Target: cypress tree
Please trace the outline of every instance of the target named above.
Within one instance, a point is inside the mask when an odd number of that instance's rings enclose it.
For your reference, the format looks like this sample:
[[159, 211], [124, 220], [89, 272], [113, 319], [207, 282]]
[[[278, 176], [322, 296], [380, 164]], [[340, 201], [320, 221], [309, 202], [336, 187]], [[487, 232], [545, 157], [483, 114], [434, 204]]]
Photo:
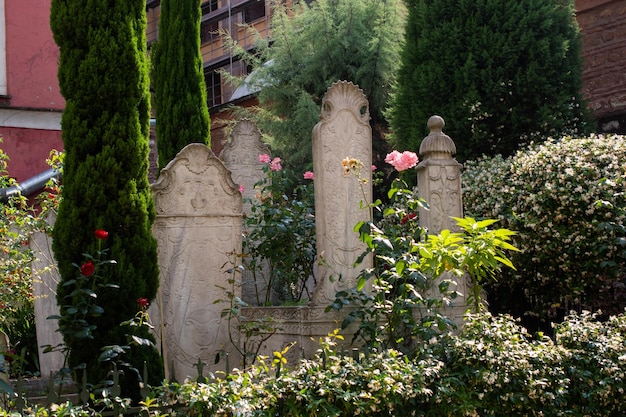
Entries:
[[[116, 284], [119, 288], [99, 288], [95, 303], [104, 310], [100, 316], [97, 310], [85, 311], [88, 324], [95, 327], [91, 338], [82, 335], [65, 333], [64, 338], [69, 351], [69, 365], [73, 368], [85, 363], [89, 382], [98, 383], [105, 378], [110, 365], [98, 360], [102, 347], [109, 345], [126, 346], [129, 329], [119, 326], [122, 322], [132, 319], [138, 311], [137, 299], [154, 300], [158, 286], [156, 241], [151, 234], [151, 224], [155, 215], [148, 179], [148, 146], [150, 107], [148, 60], [146, 50], [146, 20], [144, 0], [108, 1], [52, 0], [50, 20], [54, 38], [60, 49], [58, 76], [61, 91], [66, 101], [62, 122], [65, 155], [62, 198], [53, 232], [53, 247], [61, 278], [57, 291], [57, 302], [62, 306], [77, 302], [77, 297], [68, 297], [77, 287], [73, 280], [81, 273], [75, 267], [85, 262], [85, 253], [95, 256], [103, 243], [108, 249], [107, 258], [115, 260], [117, 264], [100, 267], [91, 285]], [[153, 381], [161, 381], [162, 367], [156, 348], [143, 346], [132, 348], [120, 358], [141, 370], [146, 360]], [[62, 307], [59, 326], [71, 326], [77, 315]], [[127, 386], [136, 387], [136, 375], [127, 368], [123, 382]], [[107, 241], [94, 239], [95, 229], [103, 229], [109, 232]], [[121, 394], [136, 396], [137, 389]]]
[[202, 58], [200, 51], [200, 36], [201, 0], [162, 0], [159, 21], [159, 38], [154, 48], [153, 57], [154, 64], [153, 79], [155, 92], [156, 126], [159, 169], [165, 167], [176, 155], [180, 150], [190, 143], [204, 143], [210, 147], [210, 123]]
[[404, 0], [409, 10], [400, 72], [391, 110], [388, 114], [394, 134], [393, 143], [400, 149], [416, 150], [427, 133], [426, 122], [431, 115], [438, 114], [446, 118], [446, 132], [455, 140], [460, 160], [499, 153], [509, 155], [523, 145], [552, 135], [581, 132], [587, 128], [586, 110], [580, 94], [581, 82], [580, 39], [572, 0]]

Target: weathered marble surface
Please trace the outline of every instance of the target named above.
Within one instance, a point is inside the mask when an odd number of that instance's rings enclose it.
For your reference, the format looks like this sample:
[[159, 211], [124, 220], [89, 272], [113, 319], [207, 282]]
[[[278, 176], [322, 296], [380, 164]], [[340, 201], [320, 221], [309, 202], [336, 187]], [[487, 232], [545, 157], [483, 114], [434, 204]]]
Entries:
[[189, 144], [161, 172], [159, 179], [152, 187], [154, 196], [157, 216], [153, 228], [154, 234], [158, 241], [158, 257], [161, 276], [157, 304], [150, 312], [158, 325], [157, 333], [161, 346], [167, 377], [182, 380], [186, 377], [197, 375], [196, 363], [200, 360], [210, 365], [209, 370], [225, 369], [223, 364], [214, 365], [214, 359], [218, 351], [234, 351], [230, 342], [228, 323], [220, 314], [227, 304], [214, 302], [226, 298], [229, 275], [226, 271], [237, 264], [236, 254], [241, 253], [242, 196], [230, 173], [219, 159], [204, 144]]

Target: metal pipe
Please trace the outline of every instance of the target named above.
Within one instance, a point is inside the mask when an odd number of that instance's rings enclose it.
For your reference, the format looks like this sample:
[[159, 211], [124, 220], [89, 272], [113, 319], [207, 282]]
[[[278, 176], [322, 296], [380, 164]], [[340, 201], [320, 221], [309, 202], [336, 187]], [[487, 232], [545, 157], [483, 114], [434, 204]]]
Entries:
[[27, 196], [43, 189], [49, 180], [53, 178], [59, 178], [61, 175], [60, 171], [51, 168], [26, 180], [14, 186], [6, 188], [0, 188], [0, 202], [6, 202], [11, 198], [19, 194]]

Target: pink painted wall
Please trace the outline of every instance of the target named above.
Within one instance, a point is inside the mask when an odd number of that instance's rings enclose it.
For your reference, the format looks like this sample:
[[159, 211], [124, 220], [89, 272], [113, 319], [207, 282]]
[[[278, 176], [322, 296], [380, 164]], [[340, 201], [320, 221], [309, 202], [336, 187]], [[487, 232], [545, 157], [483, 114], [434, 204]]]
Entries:
[[35, 129], [11, 128], [3, 127], [1, 130], [4, 143], [0, 146], [3, 150], [9, 154], [8, 169], [9, 175], [20, 182], [32, 177], [50, 168], [45, 161], [49, 157], [51, 149], [62, 150], [63, 146], [60, 131], [39, 130]]
[[63, 109], [66, 104], [59, 90], [57, 76], [57, 68], [59, 52], [53, 38], [49, 23], [50, 7], [51, 0], [5, 0], [8, 93], [11, 97], [10, 107], [19, 107], [53, 109]]
[[[19, 182], [23, 181], [44, 171], [50, 167], [45, 162], [52, 149], [63, 150], [63, 145], [60, 130], [49, 130], [40, 128], [36, 122], [44, 115], [56, 114], [59, 118], [66, 103], [60, 93], [57, 77], [57, 70], [59, 51], [53, 39], [49, 21], [51, 0], [5, 0], [7, 87], [8, 98], [2, 100], [2, 110], [6, 112], [2, 117], [7, 121], [0, 123], [0, 132], [3, 142], [0, 146], [9, 157], [8, 166], [8, 174]], [[26, 122], [22, 119], [19, 125], [12, 118], [12, 111], [21, 111], [27, 113]]]

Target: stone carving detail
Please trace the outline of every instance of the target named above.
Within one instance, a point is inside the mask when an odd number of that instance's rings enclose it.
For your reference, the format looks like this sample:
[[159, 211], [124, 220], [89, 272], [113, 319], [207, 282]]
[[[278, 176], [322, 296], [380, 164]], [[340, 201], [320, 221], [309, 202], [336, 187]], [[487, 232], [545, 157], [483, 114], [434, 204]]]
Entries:
[[[419, 150], [421, 160], [417, 167], [419, 196], [429, 204], [430, 210], [420, 209], [419, 217], [420, 225], [427, 228], [429, 234], [437, 234], [446, 229], [458, 232], [458, 227], [452, 217], [462, 217], [461, 183], [460, 174], [461, 165], [452, 157], [456, 152], [456, 147], [452, 139], [441, 131], [446, 124], [441, 116], [432, 116], [428, 121], [430, 133], [423, 141]], [[458, 278], [446, 273], [440, 278], [453, 280], [457, 283], [455, 290], [462, 294], [454, 300], [450, 306], [445, 307], [442, 312], [459, 325], [462, 325], [464, 313], [466, 307], [465, 298], [468, 289], [466, 276]], [[433, 291], [438, 287], [433, 285]]]
[[237, 264], [236, 254], [241, 252], [242, 197], [229, 172], [221, 161], [203, 144], [189, 144], [162, 171], [158, 181], [152, 187], [158, 214], [152, 229], [158, 241], [158, 256], [161, 278], [157, 304], [151, 313], [158, 321], [157, 335], [163, 347], [163, 355], [167, 377], [182, 380], [197, 373], [195, 365], [199, 359], [208, 364], [213, 371], [217, 369], [213, 359], [219, 350], [230, 351], [232, 347], [229, 343], [227, 322], [220, 317], [224, 305], [213, 303], [217, 300], [225, 298], [224, 288], [230, 276], [225, 271]]
[[[220, 158], [231, 172], [234, 182], [244, 187], [244, 198], [252, 198], [255, 196], [254, 185], [265, 176], [262, 169], [265, 164], [258, 160], [259, 154], [270, 154], [268, 146], [261, 141], [262, 136], [256, 125], [252, 121], [246, 120], [242, 120], [235, 125], [229, 140], [220, 154]], [[249, 213], [249, 209], [244, 201], [244, 213]]]
[[[242, 186], [244, 190], [243, 195], [244, 199], [243, 208], [244, 214], [250, 214], [250, 204], [246, 200], [255, 198], [256, 191], [254, 185], [265, 177], [263, 167], [267, 164], [259, 162], [258, 155], [270, 153], [269, 147], [261, 141], [262, 136], [258, 128], [252, 121], [242, 120], [235, 125], [229, 140], [222, 151], [220, 156], [227, 168], [231, 171], [234, 182]], [[243, 272], [242, 299], [250, 305], [256, 305], [265, 300], [257, 300], [257, 294], [265, 294], [270, 278], [270, 271], [268, 263], [257, 260], [257, 270], [255, 274], [247, 270]]]
[[462, 217], [460, 169], [461, 165], [452, 157], [456, 152], [456, 147], [451, 138], [442, 132], [445, 122], [440, 116], [432, 116], [427, 123], [431, 133], [422, 141], [419, 152], [421, 161], [417, 166], [418, 178], [418, 188], [419, 196], [425, 199], [431, 210], [420, 210], [420, 222], [422, 226], [426, 227], [431, 234], [436, 234], [445, 229], [456, 230], [456, 223], [450, 217]]
[[[362, 91], [350, 82], [341, 81], [331, 85], [322, 101], [321, 120], [313, 129], [313, 160], [315, 175], [314, 187], [315, 193], [317, 253], [323, 263], [318, 268], [318, 285], [313, 295], [313, 305], [327, 305], [333, 301], [338, 290], [353, 287], [360, 270], [370, 267], [372, 261], [369, 257], [355, 269], [354, 262], [365, 249], [365, 245], [359, 240], [358, 235], [352, 228], [360, 221], [370, 220], [369, 210], [360, 209], [360, 202], [364, 199], [369, 203], [372, 199], [371, 176], [371, 163], [372, 157], [368, 102]], [[361, 174], [366, 183], [361, 184], [352, 176], [344, 176], [341, 161], [347, 157], [359, 159], [364, 165]]]

